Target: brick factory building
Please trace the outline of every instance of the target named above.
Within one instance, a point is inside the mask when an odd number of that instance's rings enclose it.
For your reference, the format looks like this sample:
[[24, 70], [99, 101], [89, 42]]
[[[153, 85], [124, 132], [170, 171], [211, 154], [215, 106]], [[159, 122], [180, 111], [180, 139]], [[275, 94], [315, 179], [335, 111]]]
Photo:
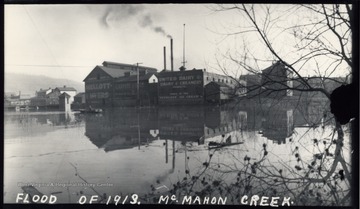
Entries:
[[[154, 75], [158, 71], [154, 68], [139, 66], [126, 64], [104, 61], [102, 66], [100, 65], [96, 66], [84, 80], [85, 84], [85, 98], [87, 106], [96, 107], [110, 107], [114, 106], [121, 105], [121, 99], [119, 99], [119, 90], [114, 88], [120, 88], [119, 86], [128, 84], [132, 85], [130, 81], [134, 76], [137, 77], [137, 71], [139, 71], [139, 77], [148, 74]], [[124, 100], [129, 100], [129, 97], [123, 99], [124, 104], [131, 104], [135, 101], [126, 101]], [[132, 92], [131, 94], [132, 100], [134, 99]]]
[[221, 103], [222, 98], [230, 99], [228, 97], [224, 97], [223, 86], [233, 90], [237, 82], [231, 77], [208, 72], [204, 69], [198, 69], [174, 71], [164, 70], [158, 74], [156, 69], [148, 67], [132, 65], [105, 61], [102, 66], [96, 66], [84, 80], [85, 84], [85, 98], [87, 107], [97, 108], [102, 107], [137, 106], [138, 105], [142, 106], [165, 105], [197, 105], [206, 103], [205, 86], [211, 82], [219, 84], [222, 88], [214, 88], [211, 93], [222, 94], [214, 103]]
[[[159, 105], [188, 105], [205, 104], [206, 100], [206, 95], [204, 90], [206, 85], [212, 82], [216, 82], [223, 86], [224, 84], [230, 88], [234, 88], [236, 83], [234, 79], [228, 76], [226, 76], [208, 72], [204, 69], [191, 69], [193, 70], [175, 71], [163, 71], [158, 74], [159, 83], [158, 92], [158, 100]], [[217, 92], [211, 92], [214, 93], [220, 93], [220, 88], [218, 88]]]

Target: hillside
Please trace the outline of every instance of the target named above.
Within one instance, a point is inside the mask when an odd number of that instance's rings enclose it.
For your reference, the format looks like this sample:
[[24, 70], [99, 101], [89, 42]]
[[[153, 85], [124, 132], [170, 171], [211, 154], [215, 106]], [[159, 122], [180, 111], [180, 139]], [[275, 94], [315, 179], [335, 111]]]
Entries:
[[79, 92], [84, 92], [84, 83], [71, 80], [67, 79], [60, 79], [39, 75], [18, 74], [14, 73], [5, 73], [5, 79], [4, 92], [17, 92], [21, 91], [22, 94], [27, 94], [34, 95], [37, 90], [50, 88], [60, 87], [65, 85], [69, 87], [73, 87]]

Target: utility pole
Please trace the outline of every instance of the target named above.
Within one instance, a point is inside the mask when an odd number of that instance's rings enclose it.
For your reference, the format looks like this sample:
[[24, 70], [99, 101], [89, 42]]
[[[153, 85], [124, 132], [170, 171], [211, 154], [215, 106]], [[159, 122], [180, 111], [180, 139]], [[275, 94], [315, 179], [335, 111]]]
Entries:
[[140, 102], [139, 89], [139, 64], [144, 64], [142, 63], [136, 63], [137, 73], [137, 106], [139, 107], [140, 106]]

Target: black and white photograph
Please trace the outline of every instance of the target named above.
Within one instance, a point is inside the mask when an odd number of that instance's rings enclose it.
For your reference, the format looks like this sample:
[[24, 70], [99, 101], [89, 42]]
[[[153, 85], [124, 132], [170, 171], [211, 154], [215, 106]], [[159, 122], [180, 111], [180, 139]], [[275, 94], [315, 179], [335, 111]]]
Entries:
[[354, 207], [359, 205], [358, 146], [358, 77], [359, 57], [358, 50], [359, 24], [358, 3], [344, 1], [340, 3], [316, 4], [177, 4], [4, 4], [4, 111], [3, 204], [64, 204], [112, 206], [133, 205], [226, 205], [277, 207], [288, 206]]

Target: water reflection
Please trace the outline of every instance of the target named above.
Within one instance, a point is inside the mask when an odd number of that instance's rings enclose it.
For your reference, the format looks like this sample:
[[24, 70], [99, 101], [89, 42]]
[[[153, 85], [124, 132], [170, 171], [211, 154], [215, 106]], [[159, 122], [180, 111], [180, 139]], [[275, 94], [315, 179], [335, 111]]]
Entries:
[[[6, 202], [14, 202], [16, 193], [22, 188], [14, 186], [18, 182], [75, 182], [108, 183], [114, 186], [108, 187], [71, 186], [61, 188], [55, 187], [37, 187], [43, 193], [61, 192], [58, 196], [60, 203], [73, 202], [83, 193], [87, 195], [98, 194], [114, 195], [135, 193], [140, 195], [144, 203], [156, 203], [160, 194], [175, 194], [180, 197], [185, 194], [204, 197], [208, 196], [228, 197], [228, 204], [239, 204], [243, 195], [291, 196], [295, 205], [349, 205], [349, 178], [350, 161], [349, 135], [345, 127], [344, 138], [338, 137], [326, 101], [306, 102], [301, 103], [292, 101], [282, 102], [248, 100], [237, 104], [234, 108], [229, 106], [213, 107], [198, 107], [123, 108], [106, 109], [102, 114], [26, 113], [5, 113], [5, 180]], [[13, 140], [17, 138], [27, 139], [26, 142]], [[322, 186], [324, 179], [329, 183]]]

